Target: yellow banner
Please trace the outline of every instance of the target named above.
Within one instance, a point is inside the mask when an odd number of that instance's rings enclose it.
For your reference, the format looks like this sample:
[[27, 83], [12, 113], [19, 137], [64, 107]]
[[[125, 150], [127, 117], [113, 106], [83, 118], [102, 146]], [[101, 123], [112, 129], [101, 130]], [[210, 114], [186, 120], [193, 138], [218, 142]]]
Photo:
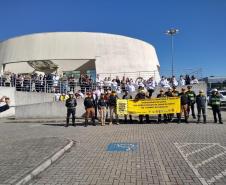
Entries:
[[169, 98], [157, 98], [141, 100], [117, 100], [117, 112], [119, 115], [126, 114], [162, 114], [179, 113], [180, 111], [180, 98], [176, 97], [173, 97]]
[[127, 109], [128, 105], [128, 101], [124, 99], [118, 99], [117, 102], [117, 114], [122, 115], [128, 114], [128, 110]]

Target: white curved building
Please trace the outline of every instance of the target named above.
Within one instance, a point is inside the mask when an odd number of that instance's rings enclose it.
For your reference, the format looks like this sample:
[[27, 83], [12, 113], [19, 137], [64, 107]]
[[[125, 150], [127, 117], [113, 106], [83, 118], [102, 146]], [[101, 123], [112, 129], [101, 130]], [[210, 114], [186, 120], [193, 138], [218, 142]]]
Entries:
[[159, 78], [159, 70], [160, 66], [158, 60], [155, 49], [152, 45], [140, 40], [118, 35], [101, 33], [75, 32], [55, 32], [51, 33], [40, 33], [21, 36], [9, 39], [0, 43], [0, 66], [3, 70], [18, 73], [24, 73], [35, 71], [52, 72], [57, 69], [64, 72], [71, 71], [80, 71], [80, 73], [86, 73], [87, 71], [91, 71], [103, 77], [111, 75], [117, 76], [115, 75], [124, 76], [122, 75], [130, 76], [129, 73], [133, 77], [142, 76], [143, 73], [153, 76], [158, 80]]

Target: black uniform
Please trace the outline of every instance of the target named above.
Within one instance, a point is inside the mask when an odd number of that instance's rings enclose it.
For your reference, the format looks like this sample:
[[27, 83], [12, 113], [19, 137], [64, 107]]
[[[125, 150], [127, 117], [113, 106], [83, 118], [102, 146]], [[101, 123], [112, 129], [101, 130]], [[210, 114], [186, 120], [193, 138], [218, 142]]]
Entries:
[[[127, 94], [123, 95], [122, 99], [132, 99], [132, 96], [128, 94], [126, 95]], [[124, 115], [124, 122], [127, 123], [127, 115]], [[132, 115], [129, 115], [130, 121], [131, 124], [132, 122]]]
[[[167, 119], [168, 121], [172, 121], [172, 120], [174, 116], [174, 114], [167, 114]], [[168, 97], [173, 97], [173, 95], [172, 91], [168, 91], [164, 93], [166, 94], [165, 95]]]
[[[179, 97], [179, 91], [175, 90], [173, 90], [172, 93], [172, 97]], [[180, 117], [181, 119], [180, 113], [175, 114], [177, 115], [178, 122], [180, 122]], [[173, 116], [172, 115], [172, 117], [173, 117]]]
[[187, 113], [188, 111], [188, 115], [189, 117], [190, 110], [191, 108], [193, 118], [196, 119], [194, 108], [194, 106], [196, 102], [196, 96], [195, 92], [190, 90], [191, 91], [187, 91], [186, 93], [188, 96], [188, 108]]
[[203, 122], [206, 123], [206, 96], [204, 95], [200, 94], [196, 96], [196, 101], [198, 114], [198, 118], [197, 123], [201, 122], [200, 121], [201, 113], [202, 111], [203, 118]]
[[[164, 94], [159, 94], [158, 93], [157, 98], [165, 98], [168, 97]], [[167, 123], [167, 115], [165, 114], [163, 114], [164, 120], [164, 123]], [[161, 123], [161, 116], [162, 114], [158, 114], [158, 123]]]
[[223, 124], [221, 123], [223, 123], [222, 120], [220, 108], [220, 98], [219, 94], [212, 94], [210, 98], [210, 104], [212, 108], [214, 118], [214, 122], [217, 123], [217, 116], [215, 115], [218, 115], [219, 123]]
[[[136, 100], [141, 100], [146, 98], [146, 97], [145, 93], [141, 91], [141, 92], [138, 93], [135, 97]], [[140, 123], [143, 123], [143, 119], [144, 115], [139, 115], [139, 119]], [[150, 123], [148, 122], [150, 122], [149, 119], [149, 115], [145, 115], [146, 119], [146, 122]]]
[[69, 120], [71, 114], [72, 116], [72, 125], [75, 126], [75, 114], [76, 110], [77, 102], [75, 98], [68, 98], [66, 101], [65, 105], [67, 108], [67, 112], [66, 125], [64, 126], [68, 126], [69, 124]]

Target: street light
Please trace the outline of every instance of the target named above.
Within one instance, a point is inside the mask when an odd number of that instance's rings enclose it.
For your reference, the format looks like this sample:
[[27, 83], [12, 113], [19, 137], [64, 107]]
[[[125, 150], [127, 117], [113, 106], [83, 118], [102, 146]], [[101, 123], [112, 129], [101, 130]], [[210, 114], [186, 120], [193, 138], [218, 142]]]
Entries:
[[171, 36], [171, 48], [172, 62], [172, 78], [174, 75], [174, 47], [173, 36], [177, 34], [179, 31], [179, 29], [172, 28], [168, 30], [164, 33]]

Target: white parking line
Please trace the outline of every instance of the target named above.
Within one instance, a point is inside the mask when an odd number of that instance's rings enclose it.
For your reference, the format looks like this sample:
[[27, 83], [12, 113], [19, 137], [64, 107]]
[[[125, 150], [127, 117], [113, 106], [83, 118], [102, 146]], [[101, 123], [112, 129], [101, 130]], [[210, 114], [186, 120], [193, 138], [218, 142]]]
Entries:
[[194, 173], [202, 184], [204, 185], [208, 185], [208, 184], [204, 178], [202, 177], [198, 171], [187, 158], [183, 153], [178, 146], [180, 144], [176, 143], [175, 144], [175, 145], [179, 151], [180, 153], [183, 157], [187, 163], [193, 171]]
[[203, 147], [203, 148], [193, 151], [189, 153], [185, 154], [185, 157], [187, 157], [191, 155], [199, 152], [205, 150], [214, 146], [216, 146], [216, 144], [211, 144], [211, 145]]
[[203, 165], [204, 165], [209, 162], [225, 154], [226, 154], [226, 151], [223, 152], [218, 154], [217, 154], [212, 157], [210, 157], [210, 158], [205, 160], [200, 163], [195, 165], [195, 168], [198, 168], [202, 166]]
[[226, 170], [224, 170], [224, 171], [220, 173], [213, 177], [209, 180], [207, 182], [209, 185], [220, 179], [225, 176], [226, 176]]

